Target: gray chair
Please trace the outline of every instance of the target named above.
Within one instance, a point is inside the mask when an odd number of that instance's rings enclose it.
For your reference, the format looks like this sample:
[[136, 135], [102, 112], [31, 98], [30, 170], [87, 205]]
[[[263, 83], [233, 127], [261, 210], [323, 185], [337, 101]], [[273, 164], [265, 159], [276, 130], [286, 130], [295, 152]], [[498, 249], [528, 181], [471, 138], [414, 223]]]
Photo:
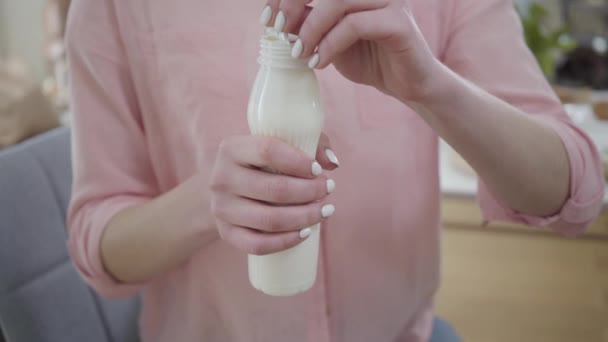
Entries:
[[125, 342], [138, 341], [137, 322], [139, 303], [137, 298], [127, 300], [113, 301], [102, 299], [80, 279], [69, 258], [66, 246], [65, 216], [69, 198], [71, 183], [70, 150], [70, 134], [68, 129], [62, 128], [48, 132], [23, 143], [0, 152], [0, 327], [8, 342]]

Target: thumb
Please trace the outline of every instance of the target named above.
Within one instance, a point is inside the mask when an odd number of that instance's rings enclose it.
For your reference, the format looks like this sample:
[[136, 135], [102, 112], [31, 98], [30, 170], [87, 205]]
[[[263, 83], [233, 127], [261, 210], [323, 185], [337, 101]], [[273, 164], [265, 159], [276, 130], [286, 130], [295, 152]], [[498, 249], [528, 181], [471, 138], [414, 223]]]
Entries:
[[316, 155], [316, 159], [319, 164], [324, 168], [322, 169], [330, 170], [334, 170], [339, 166], [339, 162], [337, 156], [331, 148], [330, 140], [326, 134], [322, 133], [319, 139]]

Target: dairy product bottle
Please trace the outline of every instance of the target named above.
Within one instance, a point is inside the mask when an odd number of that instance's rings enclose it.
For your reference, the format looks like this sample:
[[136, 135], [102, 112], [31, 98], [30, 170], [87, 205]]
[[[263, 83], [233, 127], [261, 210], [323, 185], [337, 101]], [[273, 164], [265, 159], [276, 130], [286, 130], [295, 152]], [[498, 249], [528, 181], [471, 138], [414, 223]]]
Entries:
[[[260, 55], [258, 59], [259, 67], [248, 104], [248, 123], [252, 134], [276, 137], [300, 149], [314, 158], [323, 122], [323, 112], [321, 106], [318, 83], [314, 71], [307, 67], [306, 61], [291, 58], [291, 50], [295, 37], [267, 29], [262, 37]], [[290, 249], [278, 253], [262, 256], [248, 255], [249, 280], [255, 288], [269, 295], [278, 296], [290, 296], [307, 290], [313, 286], [317, 272], [320, 233], [318, 224], [311, 227], [313, 233], [300, 244]]]

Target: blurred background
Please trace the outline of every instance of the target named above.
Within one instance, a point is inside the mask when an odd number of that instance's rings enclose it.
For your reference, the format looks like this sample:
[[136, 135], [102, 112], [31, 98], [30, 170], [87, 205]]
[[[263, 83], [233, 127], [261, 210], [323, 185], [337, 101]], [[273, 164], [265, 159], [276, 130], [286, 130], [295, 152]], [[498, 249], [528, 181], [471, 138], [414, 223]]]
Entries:
[[[441, 143], [441, 181], [443, 196], [443, 218], [445, 229], [443, 249], [443, 283], [437, 302], [437, 312], [453, 324], [466, 341], [479, 342], [574, 342], [608, 342], [608, 195], [602, 215], [582, 238], [575, 240], [562, 239], [543, 229], [503, 224], [484, 224], [475, 202], [476, 176], [469, 166], [448, 145]], [[62, 38], [70, 0], [0, 0], [0, 155], [15, 148], [33, 137], [62, 126], [69, 126], [68, 75]], [[587, 131], [602, 152], [604, 161], [608, 160], [608, 0], [514, 0], [523, 25], [526, 41], [571, 117], [583, 130]]]

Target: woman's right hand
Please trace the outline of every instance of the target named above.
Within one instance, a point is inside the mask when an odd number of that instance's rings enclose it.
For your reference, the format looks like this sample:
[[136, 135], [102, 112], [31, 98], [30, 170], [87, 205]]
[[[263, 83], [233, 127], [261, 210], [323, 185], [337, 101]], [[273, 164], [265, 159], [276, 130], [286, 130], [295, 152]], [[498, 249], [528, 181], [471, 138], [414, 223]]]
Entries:
[[[334, 213], [335, 207], [327, 201], [328, 194], [332, 192], [336, 183], [323, 174], [323, 168], [332, 169], [337, 168], [337, 160], [329, 147], [329, 142], [326, 136], [322, 135], [317, 153], [317, 162], [301, 151], [278, 139], [256, 136], [238, 136], [226, 138], [220, 146], [211, 178], [211, 209], [215, 219], [220, 236], [233, 246], [249, 254], [262, 255], [278, 252], [293, 247], [308, 237], [312, 231], [307, 228], [328, 218]], [[273, 170], [279, 173], [268, 172], [263, 170]]]

